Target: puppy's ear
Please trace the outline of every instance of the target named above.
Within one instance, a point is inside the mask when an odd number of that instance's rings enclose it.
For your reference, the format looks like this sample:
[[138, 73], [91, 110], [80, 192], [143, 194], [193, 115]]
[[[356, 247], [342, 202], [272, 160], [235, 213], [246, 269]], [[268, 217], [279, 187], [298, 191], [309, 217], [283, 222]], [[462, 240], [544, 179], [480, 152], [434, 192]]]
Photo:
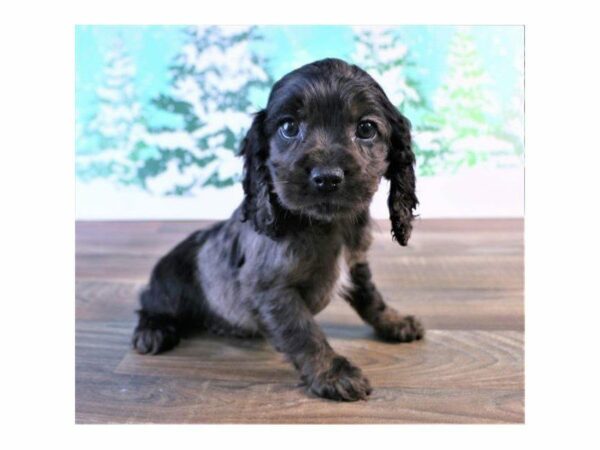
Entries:
[[393, 237], [401, 246], [406, 246], [412, 230], [412, 221], [414, 217], [414, 211], [418, 204], [418, 200], [415, 191], [415, 174], [414, 170], [415, 158], [411, 145], [410, 122], [389, 102], [387, 110], [388, 119], [392, 127], [388, 157], [389, 166], [384, 176], [391, 181], [388, 202]]
[[266, 163], [269, 153], [268, 141], [264, 129], [264, 123], [267, 111], [263, 110], [256, 114], [250, 129], [242, 142], [240, 153], [244, 158], [244, 173], [242, 182], [245, 195], [242, 205], [243, 221], [250, 220], [257, 232], [273, 236], [277, 234], [276, 221], [276, 206], [273, 198], [271, 177]]

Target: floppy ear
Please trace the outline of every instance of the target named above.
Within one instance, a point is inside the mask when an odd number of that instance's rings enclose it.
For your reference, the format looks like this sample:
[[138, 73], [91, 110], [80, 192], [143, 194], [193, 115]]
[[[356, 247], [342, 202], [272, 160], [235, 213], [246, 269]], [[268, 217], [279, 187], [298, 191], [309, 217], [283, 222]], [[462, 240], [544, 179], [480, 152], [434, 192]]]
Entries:
[[412, 230], [413, 213], [418, 204], [418, 200], [415, 191], [415, 175], [414, 171], [415, 157], [411, 147], [410, 123], [393, 105], [389, 104], [388, 108], [388, 119], [392, 127], [388, 157], [389, 166], [384, 176], [391, 181], [388, 202], [393, 237], [401, 246], [406, 246]]
[[242, 143], [240, 153], [244, 158], [244, 173], [242, 182], [245, 195], [242, 205], [243, 221], [250, 220], [258, 233], [273, 236], [277, 235], [276, 207], [273, 196], [271, 179], [266, 162], [269, 154], [268, 141], [264, 129], [264, 124], [266, 113], [263, 109], [255, 115], [252, 125]]

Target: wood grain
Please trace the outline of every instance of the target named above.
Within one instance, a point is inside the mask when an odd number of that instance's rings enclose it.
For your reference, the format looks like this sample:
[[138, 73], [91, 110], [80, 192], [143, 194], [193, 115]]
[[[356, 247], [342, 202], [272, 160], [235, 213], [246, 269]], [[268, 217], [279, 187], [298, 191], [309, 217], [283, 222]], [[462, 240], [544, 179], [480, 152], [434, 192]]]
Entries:
[[157, 258], [189, 233], [211, 222], [77, 222], [76, 297], [76, 422], [81, 423], [521, 423], [524, 419], [523, 344], [523, 221], [506, 219], [502, 220], [418, 220], [409, 248], [401, 249], [390, 240], [386, 222], [380, 222], [370, 258], [376, 283], [389, 302], [402, 311], [420, 316], [428, 329], [425, 341], [399, 345], [380, 342], [339, 297], [317, 318], [334, 348], [361, 366], [375, 388], [369, 401], [341, 404], [305, 395], [291, 366], [263, 340], [239, 340], [200, 335], [185, 340], [172, 352], [153, 357], [138, 355], [131, 351], [129, 341], [135, 322], [136, 297]]

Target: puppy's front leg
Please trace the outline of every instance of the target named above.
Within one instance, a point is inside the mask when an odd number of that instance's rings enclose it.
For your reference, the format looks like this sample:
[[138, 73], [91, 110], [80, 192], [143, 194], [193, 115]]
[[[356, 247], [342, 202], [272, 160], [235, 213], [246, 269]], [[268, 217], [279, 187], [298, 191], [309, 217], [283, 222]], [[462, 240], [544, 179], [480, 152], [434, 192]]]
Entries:
[[343, 296], [356, 311], [363, 320], [372, 326], [379, 337], [388, 341], [405, 342], [410, 342], [421, 339], [424, 335], [424, 329], [421, 323], [412, 316], [403, 316], [394, 309], [386, 304], [373, 282], [369, 265], [366, 258], [366, 250], [369, 246], [371, 240], [370, 235], [366, 229], [364, 234], [346, 249], [346, 262], [348, 266], [350, 279], [350, 286], [345, 289]]
[[284, 353], [299, 371], [302, 380], [310, 391], [319, 396], [336, 400], [354, 401], [366, 398], [371, 392], [369, 381], [363, 376], [361, 370], [344, 357], [335, 353], [327, 341], [325, 335], [314, 320], [299, 294], [292, 289], [264, 291], [257, 296], [254, 310], [263, 331], [276, 349]]

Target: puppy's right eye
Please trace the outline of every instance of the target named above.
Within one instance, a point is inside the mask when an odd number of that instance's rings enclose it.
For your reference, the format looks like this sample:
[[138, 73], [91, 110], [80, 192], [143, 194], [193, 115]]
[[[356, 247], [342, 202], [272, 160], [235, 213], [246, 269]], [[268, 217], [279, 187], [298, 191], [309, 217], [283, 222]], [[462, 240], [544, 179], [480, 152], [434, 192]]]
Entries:
[[293, 120], [289, 119], [286, 120], [280, 125], [279, 130], [280, 134], [286, 139], [292, 139], [296, 137], [299, 133], [299, 126], [297, 122]]

